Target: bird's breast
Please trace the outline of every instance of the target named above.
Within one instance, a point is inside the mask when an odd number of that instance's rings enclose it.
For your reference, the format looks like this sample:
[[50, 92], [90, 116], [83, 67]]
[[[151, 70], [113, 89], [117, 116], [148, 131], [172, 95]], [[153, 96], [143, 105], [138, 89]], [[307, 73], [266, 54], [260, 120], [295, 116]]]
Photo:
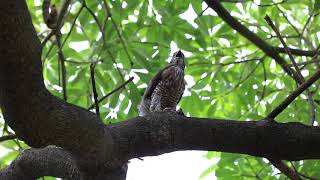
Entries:
[[166, 74], [165, 78], [162, 79], [157, 86], [154, 91], [153, 96], [157, 95], [160, 99], [161, 105], [162, 108], [171, 107], [175, 107], [184, 91], [185, 87], [184, 75], [184, 71], [182, 69], [178, 68], [174, 68], [174, 70], [170, 70], [170, 73]]

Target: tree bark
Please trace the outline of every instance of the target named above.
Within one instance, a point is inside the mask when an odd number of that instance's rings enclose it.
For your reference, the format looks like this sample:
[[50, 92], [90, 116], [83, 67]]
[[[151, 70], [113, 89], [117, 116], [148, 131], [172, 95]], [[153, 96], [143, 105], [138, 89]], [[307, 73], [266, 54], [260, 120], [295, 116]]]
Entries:
[[[24, 141], [33, 148], [24, 152], [6, 168], [0, 170], [0, 179], [32, 179], [46, 175], [72, 179], [125, 179], [127, 167], [127, 161], [132, 158], [146, 156], [152, 156], [180, 150], [207, 150], [239, 153], [268, 158], [291, 160], [320, 159], [320, 128], [306, 126], [299, 123], [278, 123], [267, 121], [241, 121], [198, 118], [190, 118], [170, 113], [155, 113], [145, 117], [139, 117], [113, 125], [104, 125], [92, 112], [65, 102], [51, 94], [45, 87], [43, 81], [41, 59], [41, 46], [32, 23], [25, 1], [21, 0], [0, 0], [0, 106], [6, 122], [15, 132], [18, 138]], [[54, 145], [60, 147], [45, 147], [49, 145]], [[279, 56], [268, 53], [276, 58]]]

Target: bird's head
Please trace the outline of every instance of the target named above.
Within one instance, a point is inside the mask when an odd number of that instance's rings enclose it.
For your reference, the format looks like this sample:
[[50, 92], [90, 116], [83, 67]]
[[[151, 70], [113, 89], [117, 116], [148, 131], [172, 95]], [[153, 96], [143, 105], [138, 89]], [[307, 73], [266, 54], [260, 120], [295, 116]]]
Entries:
[[185, 61], [184, 63], [185, 57], [184, 55], [180, 50], [174, 53], [171, 62], [170, 60], [170, 64], [179, 66], [180, 67], [183, 69], [185, 68]]

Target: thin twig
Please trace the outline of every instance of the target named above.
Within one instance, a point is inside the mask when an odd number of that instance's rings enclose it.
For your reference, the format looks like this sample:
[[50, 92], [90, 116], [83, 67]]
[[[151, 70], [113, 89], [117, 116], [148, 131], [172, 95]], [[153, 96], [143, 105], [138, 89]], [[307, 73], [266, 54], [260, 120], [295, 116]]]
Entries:
[[[289, 48], [292, 54], [294, 55], [301, 56], [305, 56], [312, 57], [314, 56], [316, 52], [309, 50], [303, 50], [299, 49]], [[279, 53], [286, 53], [285, 49], [281, 47], [272, 47], [273, 50]], [[318, 53], [319, 55], [319, 52]]]
[[273, 6], [285, 3], [287, 0], [284, 0], [280, 2], [267, 4], [258, 4], [253, 1], [255, 0], [252, 0], [253, 3], [258, 6], [263, 7]]
[[279, 115], [291, 102], [305, 90], [310, 86], [316, 81], [320, 78], [320, 70], [318, 70], [315, 74], [302, 84], [295, 90], [279, 105], [270, 113], [268, 114], [267, 118], [273, 119]]
[[63, 3], [61, 10], [60, 10], [56, 26], [55, 30], [56, 29], [57, 30], [61, 30], [60, 29], [63, 23], [63, 19], [71, 2], [71, 0], [65, 0]]
[[198, 62], [190, 64], [189, 65], [189, 66], [200, 65], [205, 65], [220, 66], [226, 66], [235, 64], [239, 64], [246, 63], [248, 62], [261, 60], [261, 58], [257, 58], [259, 57], [255, 58], [249, 59], [238, 61], [236, 61], [224, 63], [218, 63], [202, 62]]
[[230, 88], [230, 90], [229, 90], [222, 95], [218, 95], [221, 97], [225, 96], [231, 93], [239, 87], [240, 87], [240, 85], [244, 83], [246, 81], [251, 77], [252, 77], [252, 76], [262, 61], [265, 61], [263, 60], [267, 57], [266, 56], [262, 56], [264, 57], [261, 57], [259, 62], [243, 79], [242, 76], [242, 75], [244, 71], [242, 71], [238, 81], [237, 84]]
[[105, 8], [107, 12], [109, 17], [110, 17], [112, 23], [116, 31], [117, 35], [118, 36], [125, 52], [130, 62], [131, 67], [134, 64], [132, 59], [129, 53], [128, 48], [124, 41], [119, 29], [118, 28], [117, 24], [114, 19], [111, 15], [112, 14], [108, 14], [110, 13], [110, 9], [106, 1], [107, 0], [103, 0]]
[[57, 33], [56, 36], [57, 44], [58, 48], [58, 52], [59, 60], [61, 67], [62, 84], [63, 92], [63, 98], [66, 102], [67, 100], [67, 95], [66, 78], [66, 73], [65, 62], [65, 58], [63, 54], [60, 38], [61, 38], [60, 34]]
[[264, 18], [269, 25], [274, 31], [277, 35], [282, 44], [292, 63], [293, 64], [297, 74], [298, 74], [299, 79], [299, 83], [301, 83], [305, 80], [304, 79], [300, 71], [300, 70], [295, 61], [290, 50], [283, 39], [279, 31], [273, 23], [269, 16], [267, 15], [266, 14], [265, 18]]
[[263, 69], [264, 81], [262, 93], [260, 100], [261, 102], [265, 96], [267, 81], [267, 74], [264, 62], [263, 60], [262, 65]]
[[103, 28], [100, 23], [98, 19], [95, 15], [93, 11], [86, 5], [85, 1], [82, 1], [85, 3], [83, 3], [85, 8], [93, 18], [95, 21], [95, 22], [97, 25], [99, 29], [102, 34], [104, 33], [103, 30]]
[[[282, 48], [278, 49], [271, 46], [263, 40], [258, 36], [250, 31], [247, 27], [244, 26], [225, 9], [221, 4], [219, 0], [205, 0], [209, 7], [211, 7], [218, 15], [220, 17], [235, 30], [249, 40], [255, 45], [265, 52], [268, 56], [272, 57], [283, 69], [286, 73], [288, 73], [291, 77], [296, 78], [296, 77], [292, 69], [287, 67], [286, 64], [287, 64], [284, 59], [280, 56], [279, 57], [279, 52], [281, 52]], [[306, 54], [305, 51], [298, 50], [300, 51], [297, 52], [304, 54]], [[313, 57], [313, 52], [311, 52], [311, 53]]]
[[102, 60], [92, 61], [93, 62], [83, 61], [77, 61], [69, 60], [65, 60], [66, 63], [68, 63], [80, 65], [90, 65], [91, 63], [95, 63], [95, 64], [99, 62], [104, 62]]
[[315, 60], [318, 60], [318, 57], [320, 49], [320, 43], [315, 50], [314, 49], [315, 54], [312, 58], [311, 62], [312, 61], [315, 61], [315, 63], [315, 64], [318, 70], [319, 68], [320, 70], [320, 65], [319, 61], [317, 61]]
[[208, 6], [201, 12], [200, 13], [197, 17], [197, 18], [202, 16], [205, 11], [210, 7]]
[[[320, 62], [319, 60], [315, 59], [312, 60], [304, 62], [296, 63], [298, 66], [304, 66], [309, 64], [318, 63]], [[294, 65], [292, 64], [288, 64], [288, 67], [292, 67]]]
[[273, 165], [278, 169], [284, 174], [292, 180], [302, 180], [302, 179], [299, 174], [300, 173], [297, 173], [285, 164], [285, 163], [280, 160], [274, 160], [268, 159], [272, 164]]
[[303, 174], [298, 171], [295, 166], [292, 162], [291, 160], [290, 162], [291, 166], [292, 166], [296, 173], [297, 173], [301, 176], [307, 179], [314, 180], [319, 180], [313, 177], [310, 177]]
[[301, 34], [304, 34], [304, 32], [306, 29], [311, 20], [311, 18], [312, 18], [314, 13], [314, 9], [313, 9], [310, 14], [307, 20], [307, 21], [304, 26], [302, 30]]
[[54, 34], [52, 30], [44, 39], [41, 43], [41, 45], [43, 48], [48, 41]]
[[[269, 25], [274, 31], [278, 37], [281, 42], [293, 65], [295, 69], [297, 74], [297, 78], [296, 81], [300, 84], [305, 82], [305, 80], [301, 73], [301, 72], [297, 64], [294, 59], [290, 50], [283, 39], [279, 31], [272, 21], [268, 15], [267, 16], [266, 14], [265, 19]], [[307, 88], [307, 93], [310, 106], [309, 111], [310, 109], [310, 124], [313, 125], [316, 117], [314, 101], [312, 95], [308, 89]]]
[[112, 22], [112, 23], [116, 30], [118, 36], [122, 45], [127, 56], [130, 62], [130, 65], [133, 66], [133, 64], [134, 64], [132, 59], [130, 55], [127, 47], [124, 41], [119, 29], [118, 30], [117, 24], [112, 16], [110, 17]]
[[[128, 80], [113, 90], [98, 100], [98, 103], [100, 103], [108, 97], [117, 91], [123, 88], [134, 79], [134, 77], [130, 77]], [[91, 110], [95, 105], [96, 104], [93, 104], [87, 108], [89, 109], [87, 110]]]
[[83, 3], [79, 10], [75, 16], [75, 17], [72, 23], [69, 31], [64, 39], [62, 43], [62, 47], [63, 47], [69, 37], [70, 36], [73, 29], [79, 16], [83, 9], [84, 8], [84, 4]]
[[312, 94], [309, 89], [307, 89], [307, 93], [308, 99], [310, 106], [309, 110], [310, 112], [310, 123], [308, 123], [312, 126], [313, 126], [315, 121], [316, 121], [316, 109], [313, 96], [312, 95]]
[[10, 135], [8, 135], [0, 137], [0, 142], [8, 140], [11, 140], [16, 138], [18, 137], [14, 134]]
[[296, 32], [300, 38], [304, 40], [307, 45], [308, 43], [311, 47], [312, 49], [313, 47], [313, 46], [311, 42], [306, 38], [303, 36], [303, 31], [301, 34], [300, 32], [296, 26], [294, 26], [294, 25], [289, 19], [287, 16], [287, 14], [282, 11], [278, 5], [276, 6], [278, 10], [279, 11], [280, 11], [282, 15], [291, 26]]
[[95, 79], [94, 72], [95, 64], [93, 63], [91, 63], [90, 68], [91, 80], [92, 84], [92, 88], [94, 100], [95, 110], [96, 108], [96, 113], [98, 117], [99, 119], [100, 117], [100, 113], [99, 109], [98, 96], [96, 88]]

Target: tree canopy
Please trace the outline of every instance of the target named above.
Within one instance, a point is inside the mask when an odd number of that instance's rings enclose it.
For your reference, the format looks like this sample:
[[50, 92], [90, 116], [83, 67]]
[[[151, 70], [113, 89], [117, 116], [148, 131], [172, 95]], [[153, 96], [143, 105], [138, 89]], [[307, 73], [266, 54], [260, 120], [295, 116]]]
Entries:
[[[131, 158], [155, 155], [178, 150], [212, 150], [207, 153], [207, 158], [219, 157], [219, 162], [206, 169], [201, 176], [214, 172], [218, 179], [311, 179], [320, 178], [320, 163], [320, 159], [319, 142], [320, 131], [318, 127], [320, 111], [319, 75], [320, 23], [319, 16], [320, 0], [208, 0], [204, 1], [180, 0], [157, 1], [149, 0], [80, 0], [50, 1], [58, 8], [57, 25], [51, 29], [43, 16], [43, 2], [38, 0], [26, 0], [27, 8], [21, 0], [14, 0], [10, 2], [0, 1], [0, 87], [1, 127], [0, 148], [0, 175], [17, 161], [23, 159], [27, 162], [29, 151], [41, 157], [42, 151], [54, 157], [69, 157], [61, 166], [69, 167], [71, 163], [80, 164], [79, 172], [91, 172], [90, 168], [98, 166], [108, 159], [107, 168], [115, 169]], [[156, 113], [144, 118], [138, 117], [138, 105], [148, 82], [166, 64], [176, 49], [181, 49], [186, 55], [185, 77], [188, 85], [179, 105], [187, 117], [166, 113]], [[289, 105], [285, 104], [284, 110], [271, 114], [311, 77], [315, 77], [309, 87]], [[49, 175], [46, 170], [36, 166], [29, 168], [42, 169], [40, 174], [67, 178], [77, 178], [79, 174], [59, 171]], [[136, 142], [153, 142], [152, 147], [145, 147], [141, 144], [127, 143], [130, 139]], [[46, 145], [55, 145], [67, 151], [60, 151]], [[48, 161], [59, 161], [49, 156], [44, 158]], [[42, 89], [42, 81], [48, 91]], [[33, 20], [31, 25], [28, 12]], [[51, 164], [45, 167], [55, 167]]]

